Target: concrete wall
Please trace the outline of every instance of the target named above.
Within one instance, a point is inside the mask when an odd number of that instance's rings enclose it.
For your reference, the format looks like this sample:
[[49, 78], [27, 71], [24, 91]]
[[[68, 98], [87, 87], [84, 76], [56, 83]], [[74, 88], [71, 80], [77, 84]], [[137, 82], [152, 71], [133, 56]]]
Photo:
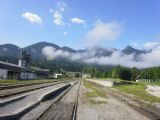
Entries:
[[111, 87], [115, 86], [124, 85], [135, 84], [135, 83], [128, 81], [115, 81], [103, 80], [89, 79], [86, 80], [89, 81], [102, 85], [106, 87]]
[[35, 73], [28, 73], [28, 79], [36, 79], [37, 77]]
[[26, 67], [26, 61], [22, 60], [19, 60], [19, 64], [18, 62], [19, 67]]
[[56, 73], [54, 73], [53, 78], [57, 78], [56, 79], [61, 76], [62, 76], [62, 74]]
[[87, 79], [87, 81], [94, 82], [98, 84], [102, 85], [106, 87], [110, 87], [114, 86], [114, 82], [112, 81], [99, 80], [91, 79]]
[[8, 77], [8, 71], [5, 69], [0, 69], [0, 79], [7, 79]]
[[91, 75], [89, 74], [83, 74], [82, 77], [83, 79], [90, 78], [91, 78]]
[[25, 72], [21, 72], [20, 75], [20, 79], [24, 80], [27, 79], [36, 79], [37, 78], [36, 74], [32, 73]]

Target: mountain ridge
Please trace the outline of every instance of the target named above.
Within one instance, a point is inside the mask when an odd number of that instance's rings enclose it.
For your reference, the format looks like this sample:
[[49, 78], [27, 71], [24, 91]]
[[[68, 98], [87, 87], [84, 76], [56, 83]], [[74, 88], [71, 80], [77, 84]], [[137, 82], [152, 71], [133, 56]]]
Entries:
[[92, 49], [88, 48], [84, 49], [76, 50], [67, 46], [65, 46], [61, 47], [56, 44], [47, 42], [39, 42], [25, 47], [24, 48], [20, 48], [19, 46], [12, 44], [6, 44], [0, 45], [0, 56], [11, 56], [9, 57], [15, 56], [13, 57], [18, 56], [18, 55], [20, 51], [20, 49], [24, 49], [28, 51], [32, 56], [37, 57], [42, 57], [40, 58], [44, 57], [41, 52], [44, 47], [49, 46], [55, 48], [55, 50], [59, 50], [66, 51], [70, 53], [82, 53], [88, 51], [92, 51], [94, 50], [95, 51], [95, 55], [100, 56], [98, 57], [103, 56], [109, 56], [115, 51], [120, 51], [124, 54], [128, 55], [129, 54], [134, 54], [138, 55], [137, 54], [145, 53], [147, 52], [143, 50], [139, 50], [134, 48], [130, 46], [126, 46], [124, 49], [120, 50], [119, 50], [115, 48], [105, 48], [98, 46], [91, 48]]
[[[86, 59], [91, 58], [109, 57], [115, 52], [119, 52], [123, 55], [127, 55], [129, 54], [138, 55], [144, 53], [144, 51], [136, 49], [130, 46], [128, 46], [125, 48], [121, 50], [113, 48], [104, 48], [99, 46], [95, 47], [78, 50], [75, 50], [67, 46], [61, 47], [53, 43], [43, 42], [39, 42], [34, 44], [33, 44], [23, 48], [21, 48], [18, 46], [12, 44], [8, 44], [0, 45], [0, 60], [3, 61], [12, 63], [17, 64], [18, 62], [18, 56], [20, 52], [21, 49], [24, 49], [31, 54], [32, 60], [32, 64], [33, 66], [37, 66], [43, 68], [47, 68], [53, 70], [61, 69], [62, 68], [65, 70], [74, 71], [78, 71], [82, 70], [85, 65], [86, 67], [86, 64], [90, 66], [94, 66], [99, 67], [100, 65], [100, 68], [106, 69], [106, 66], [109, 68], [114, 65], [107, 64], [107, 65], [102, 65], [95, 63], [84, 63], [83, 60]], [[58, 55], [52, 60], [48, 61], [46, 57], [42, 52], [42, 49], [47, 46], [54, 47], [56, 53], [52, 54]], [[74, 59], [80, 56], [82, 56], [81, 57], [75, 60], [72, 60], [71, 56], [67, 56], [66, 58], [62, 56], [61, 58], [59, 55], [60, 53], [64, 53], [64, 55], [66, 55], [66, 51], [68, 55], [75, 55], [74, 58]], [[136, 59], [136, 56], [135, 57], [135, 61], [139, 59]]]

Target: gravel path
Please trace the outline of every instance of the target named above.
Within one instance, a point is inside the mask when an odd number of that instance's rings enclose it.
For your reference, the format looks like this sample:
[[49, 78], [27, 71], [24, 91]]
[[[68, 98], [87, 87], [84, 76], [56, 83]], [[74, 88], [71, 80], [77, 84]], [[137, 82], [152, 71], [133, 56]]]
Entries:
[[106, 102], [102, 102], [101, 104], [94, 104], [90, 103], [88, 99], [85, 94], [88, 90], [88, 88], [86, 88], [83, 86], [81, 86], [80, 90], [79, 103], [77, 113], [77, 120], [147, 120], [149, 119], [145, 117], [136, 111], [134, 110], [130, 107], [120, 101], [117, 100], [111, 97], [106, 98]]

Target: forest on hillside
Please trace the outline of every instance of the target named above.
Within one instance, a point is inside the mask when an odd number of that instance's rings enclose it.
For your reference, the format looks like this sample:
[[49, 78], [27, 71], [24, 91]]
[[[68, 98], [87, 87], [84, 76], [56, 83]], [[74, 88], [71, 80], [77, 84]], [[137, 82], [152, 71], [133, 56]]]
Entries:
[[[49, 61], [45, 59], [36, 59], [32, 60], [32, 66], [37, 67], [43, 68], [45, 69], [49, 69], [53, 72], [69, 71], [76, 72], [89, 73], [93, 76], [91, 77], [104, 78], [117, 78], [125, 80], [133, 80], [133, 81], [140, 78], [143, 79], [160, 79], [160, 67], [152, 67], [143, 69], [139, 69], [135, 67], [131, 68], [125, 67], [118, 65], [119, 66], [103, 65], [90, 64], [86, 64], [79, 62], [75, 62], [64, 59], [58, 59], [58, 58], [53, 61]], [[18, 59], [13, 57], [0, 57], [0, 60], [3, 61], [11, 63], [18, 64]]]
[[117, 79], [130, 80], [135, 81], [137, 79], [152, 79], [152, 80], [156, 79], [160, 79], [160, 67], [154, 67], [142, 69], [137, 69], [136, 67], [130, 68], [125, 67], [118, 65], [118, 66], [110, 68], [111, 69], [101, 70], [96, 69], [98, 68], [92, 67], [86, 67], [84, 70], [84, 72], [89, 73], [93, 76], [91, 77], [104, 78], [113, 78]]

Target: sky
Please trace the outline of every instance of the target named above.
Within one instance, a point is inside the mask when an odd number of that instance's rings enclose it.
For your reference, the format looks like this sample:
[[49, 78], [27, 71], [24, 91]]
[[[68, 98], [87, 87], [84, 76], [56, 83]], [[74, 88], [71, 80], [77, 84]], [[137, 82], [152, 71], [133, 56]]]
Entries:
[[21, 47], [25, 47], [32, 44], [43, 41], [54, 43], [60, 46], [66, 46], [70, 47], [74, 49], [81, 49], [92, 46], [96, 46], [96, 45], [109, 48], [116, 48], [121, 49], [129, 45], [139, 49], [154, 49], [160, 47], [160, 0], [0, 0], [0, 44], [4, 44], [9, 43], [17, 45]]

